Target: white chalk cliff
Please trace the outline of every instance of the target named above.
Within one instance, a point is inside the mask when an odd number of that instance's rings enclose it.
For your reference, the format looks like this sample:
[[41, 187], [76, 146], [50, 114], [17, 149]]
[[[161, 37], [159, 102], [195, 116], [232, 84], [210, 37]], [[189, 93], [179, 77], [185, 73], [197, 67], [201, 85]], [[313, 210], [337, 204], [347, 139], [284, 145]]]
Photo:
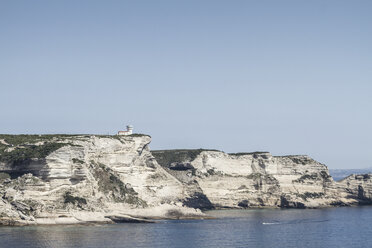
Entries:
[[370, 204], [372, 197], [372, 181], [368, 175], [349, 177], [340, 182], [335, 182], [329, 175], [327, 167], [306, 156], [291, 156], [275, 157], [268, 153], [228, 154], [219, 151], [189, 150], [149, 151], [149, 145], [151, 139], [148, 135], [115, 136], [76, 135], [0, 135], [0, 224], [7, 225], [40, 224], [67, 224], [97, 222], [136, 222], [159, 218], [191, 218], [206, 217], [199, 209], [224, 208], [276, 207], [318, 207], [363, 204]]

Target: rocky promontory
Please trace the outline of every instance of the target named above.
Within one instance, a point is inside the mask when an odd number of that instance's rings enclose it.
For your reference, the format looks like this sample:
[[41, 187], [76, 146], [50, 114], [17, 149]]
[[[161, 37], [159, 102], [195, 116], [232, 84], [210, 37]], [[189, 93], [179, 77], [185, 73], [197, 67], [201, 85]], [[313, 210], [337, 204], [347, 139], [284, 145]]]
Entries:
[[306, 156], [273, 156], [267, 152], [229, 154], [215, 150], [174, 150], [150, 151], [149, 144], [151, 140], [150, 136], [135, 134], [126, 136], [84, 135], [0, 135], [0, 224], [8, 225], [56, 224], [135, 222], [148, 222], [153, 219], [180, 218], [203, 218], [208, 217], [200, 210], [224, 208], [259, 208], [263, 207], [278, 208], [309, 208], [366, 204], [371, 204], [372, 194], [372, 184], [371, 175], [352, 175], [336, 183], [330, 175], [326, 166]]

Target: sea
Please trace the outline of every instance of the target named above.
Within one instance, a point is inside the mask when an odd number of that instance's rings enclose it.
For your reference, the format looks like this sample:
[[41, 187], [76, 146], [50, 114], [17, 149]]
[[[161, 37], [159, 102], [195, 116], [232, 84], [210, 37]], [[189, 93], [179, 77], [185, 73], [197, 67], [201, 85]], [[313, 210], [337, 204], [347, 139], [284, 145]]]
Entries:
[[148, 224], [137, 223], [102, 225], [38, 226], [14, 227], [0, 227], [0, 247], [12, 248], [23, 247], [27, 248], [40, 247], [62, 248], [69, 247], [73, 248], [78, 247], [97, 248], [114, 247], [177, 247], [181, 248], [200, 247], [283, 247], [288, 248], [351, 247], [372, 248], [372, 207], [365, 207], [348, 207], [317, 209], [285, 209], [219, 210], [206, 212], [215, 219], [191, 220], [164, 220]]

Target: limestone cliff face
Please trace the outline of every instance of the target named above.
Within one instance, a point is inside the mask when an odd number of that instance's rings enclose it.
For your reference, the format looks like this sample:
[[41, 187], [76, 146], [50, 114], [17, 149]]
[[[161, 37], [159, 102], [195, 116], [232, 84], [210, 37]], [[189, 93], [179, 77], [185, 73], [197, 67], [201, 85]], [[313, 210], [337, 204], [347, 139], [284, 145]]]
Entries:
[[18, 137], [6, 136], [2, 141], [0, 160], [0, 218], [5, 223], [24, 224], [43, 223], [77, 223], [87, 221], [109, 222], [113, 217], [130, 215], [141, 216], [162, 217], [173, 214], [200, 215], [200, 212], [182, 207], [181, 201], [184, 196], [184, 188], [182, 184], [167, 172], [155, 161], [148, 148], [151, 138], [144, 135], [142, 136], [52, 136], [24, 136], [20, 143]]
[[371, 204], [372, 204], [372, 174], [363, 174], [357, 175], [353, 174], [343, 179], [337, 184], [339, 190], [344, 197], [347, 197], [356, 200], [360, 205]]
[[31, 224], [66, 224], [92, 222], [144, 221], [144, 218], [188, 218], [205, 216], [199, 209], [224, 208], [276, 207], [322, 207], [335, 205], [372, 204], [372, 181], [370, 175], [351, 176], [339, 182], [333, 181], [326, 166], [306, 156], [285, 156], [277, 157], [265, 152], [230, 154], [214, 150], [184, 150], [150, 151], [148, 146], [152, 138], [145, 135], [117, 136], [75, 135], [0, 135], [0, 224], [8, 225]]
[[[298, 208], [315, 207], [323, 207], [335, 205], [344, 205], [359, 204], [359, 199], [355, 196], [359, 193], [354, 189], [361, 183], [351, 180], [355, 184], [353, 190], [345, 191], [345, 186], [334, 181], [330, 175], [326, 166], [306, 156], [273, 156], [269, 153], [265, 152], [233, 154], [229, 154], [219, 151], [193, 150], [170, 150], [166, 151], [156, 151], [152, 152], [160, 164], [170, 173], [187, 186], [189, 193], [192, 197], [184, 201], [187, 206], [203, 208], [270, 207], [294, 207]], [[368, 192], [372, 192], [369, 187], [365, 186], [365, 194], [368, 198]], [[365, 185], [372, 185], [368, 180]]]

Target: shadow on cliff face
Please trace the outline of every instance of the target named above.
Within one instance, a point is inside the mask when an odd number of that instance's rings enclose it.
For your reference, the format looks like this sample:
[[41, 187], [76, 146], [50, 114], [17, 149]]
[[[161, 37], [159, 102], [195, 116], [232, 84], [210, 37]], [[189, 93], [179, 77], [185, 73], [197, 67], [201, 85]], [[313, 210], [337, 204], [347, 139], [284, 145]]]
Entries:
[[0, 168], [0, 172], [5, 173], [9, 175], [11, 179], [17, 179], [17, 178], [30, 173], [34, 176], [38, 177], [44, 180], [47, 180], [48, 174], [48, 167], [45, 159], [38, 159], [30, 160], [32, 159], [27, 159], [22, 161], [18, 161], [14, 163], [10, 166], [8, 165], [3, 169]]
[[203, 210], [209, 210], [214, 209], [214, 207], [212, 203], [210, 201], [205, 194], [199, 192], [195, 192], [192, 196], [183, 201], [184, 206], [190, 207], [193, 208], [197, 208]]
[[295, 201], [292, 201], [288, 199], [285, 196], [281, 196], [280, 203], [280, 207], [283, 208], [297, 208], [304, 209], [305, 207], [304, 203], [299, 202]]
[[[357, 198], [359, 202], [359, 205], [371, 205], [372, 203], [372, 199], [366, 196], [366, 192], [363, 187], [364, 186], [358, 185], [358, 194]], [[368, 176], [367, 174], [366, 176]], [[368, 178], [369, 180], [369, 177]]]

